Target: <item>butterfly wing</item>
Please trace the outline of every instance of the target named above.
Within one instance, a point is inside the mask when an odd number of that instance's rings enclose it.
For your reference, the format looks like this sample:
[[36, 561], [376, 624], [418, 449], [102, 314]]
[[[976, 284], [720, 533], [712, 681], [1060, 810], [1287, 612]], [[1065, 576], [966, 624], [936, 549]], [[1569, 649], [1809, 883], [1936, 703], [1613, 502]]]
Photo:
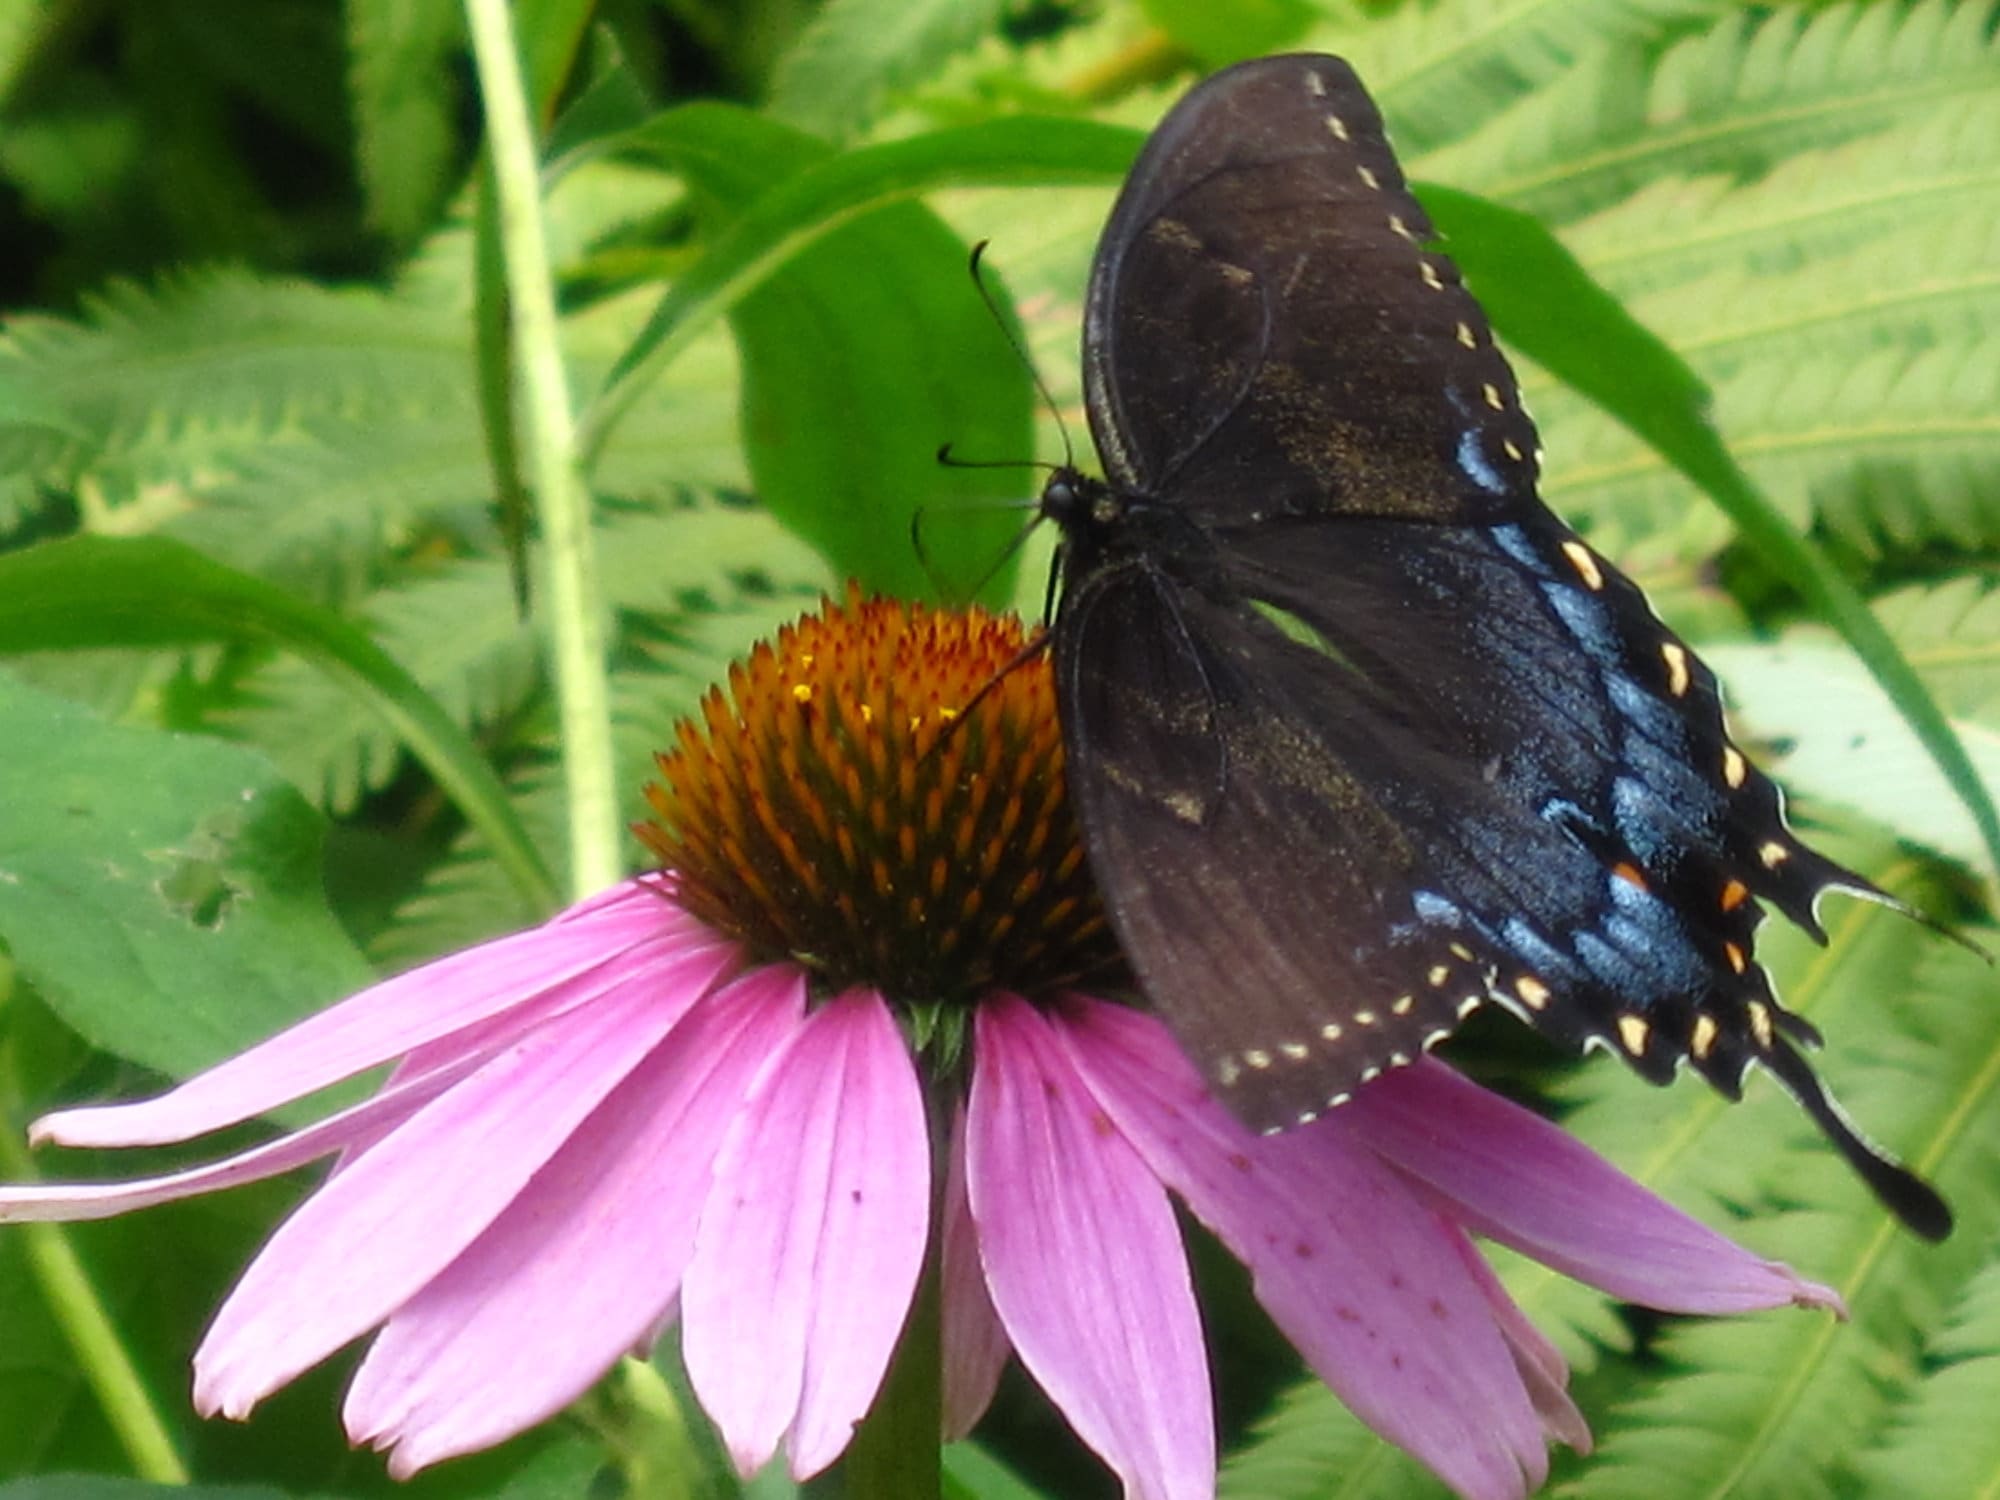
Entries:
[[1863, 1142], [1828, 1100], [1794, 1045], [1818, 1038], [1779, 1006], [1750, 946], [1766, 900], [1819, 934], [1813, 904], [1827, 887], [1874, 888], [1800, 844], [1784, 826], [1778, 793], [1727, 741], [1713, 677], [1651, 614], [1638, 590], [1564, 527], [1535, 496], [1535, 436], [1484, 317], [1428, 237], [1361, 86], [1337, 59], [1292, 56], [1243, 65], [1203, 84], [1169, 116], [1142, 156], [1108, 226], [1088, 297], [1085, 365], [1091, 424], [1112, 481], [1108, 507], [1066, 522], [1065, 592], [1054, 635], [1071, 785], [1099, 886], [1142, 987], [1240, 1116], [1267, 1129], [1307, 1117], [1446, 1034], [1473, 1004], [1501, 1002], [1560, 1042], [1604, 1044], [1658, 1082], [1686, 1061], [1733, 1097], [1752, 1061], [1769, 1066], [1891, 1206], [1926, 1234], [1950, 1223], [1937, 1195]]
[[1112, 214], [1093, 270], [1085, 317], [1085, 384], [1092, 433], [1115, 489], [1176, 497], [1204, 524], [1251, 523], [1285, 515], [1343, 513], [1439, 520], [1497, 517], [1535, 484], [1535, 435], [1483, 315], [1449, 259], [1422, 248], [1433, 232], [1388, 147], [1379, 115], [1350, 68], [1337, 58], [1293, 55], [1248, 63], [1216, 76], [1184, 98], [1147, 144]]

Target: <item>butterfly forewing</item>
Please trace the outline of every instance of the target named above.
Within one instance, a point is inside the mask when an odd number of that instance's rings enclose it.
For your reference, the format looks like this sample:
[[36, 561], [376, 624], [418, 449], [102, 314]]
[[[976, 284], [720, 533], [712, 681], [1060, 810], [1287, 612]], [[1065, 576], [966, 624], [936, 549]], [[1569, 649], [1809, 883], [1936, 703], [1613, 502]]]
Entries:
[[1484, 516], [1535, 481], [1535, 438], [1483, 316], [1447, 258], [1424, 248], [1432, 230], [1388, 147], [1379, 115], [1350, 68], [1338, 59], [1304, 56], [1246, 64], [1194, 91], [1150, 140], [1111, 216], [1093, 273], [1086, 311], [1084, 372], [1092, 430], [1114, 486], [1179, 497], [1200, 518], [1220, 525], [1288, 514], [1369, 513], [1439, 519]]
[[1064, 527], [1063, 592], [1053, 639], [1070, 781], [1093, 870], [1141, 988], [1239, 1116], [1264, 1129], [1308, 1118], [1446, 1035], [1475, 1004], [1498, 1002], [1561, 1043], [1605, 1045], [1657, 1082], [1687, 1064], [1733, 1097], [1752, 1062], [1769, 1066], [1897, 1213], [1930, 1235], [1950, 1223], [1937, 1195], [1863, 1142], [1828, 1101], [1795, 1046], [1818, 1038], [1779, 1005], [1751, 947], [1765, 901], [1818, 932], [1813, 905], [1827, 887], [1874, 888], [1801, 844], [1784, 825], [1778, 792], [1727, 739], [1714, 679], [1628, 582], [1544, 507], [1535, 493], [1536, 439], [1488, 326], [1404, 185], [1373, 106], [1344, 62], [1301, 55], [1239, 65], [1194, 90], [1155, 133], [1113, 212], [1093, 272], [1085, 325], [1086, 395], [1109, 485], [1059, 474], [1043, 505]]

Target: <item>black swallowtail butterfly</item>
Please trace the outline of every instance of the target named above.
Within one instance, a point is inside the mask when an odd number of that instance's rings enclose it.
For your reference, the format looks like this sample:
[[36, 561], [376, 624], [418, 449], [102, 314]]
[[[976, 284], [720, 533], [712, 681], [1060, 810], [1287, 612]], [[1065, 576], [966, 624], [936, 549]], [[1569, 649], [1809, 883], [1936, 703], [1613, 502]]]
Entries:
[[1785, 826], [1779, 791], [1727, 739], [1715, 677], [1652, 613], [1640, 591], [1539, 501], [1537, 435], [1484, 317], [1406, 186], [1373, 103], [1344, 61], [1300, 54], [1239, 64], [1195, 88], [1154, 132], [1117, 201], [1094, 260], [1083, 341], [1088, 417], [1109, 482], [1059, 469], [1041, 500], [1064, 534], [1053, 650], [1071, 785], [1093, 870], [1142, 989], [1238, 1116], [1264, 1130], [1304, 1121], [1448, 1035], [1477, 1005], [1499, 1003], [1559, 1043], [1608, 1047], [1656, 1083], [1685, 1063], [1733, 1099], [1753, 1062], [1774, 1074], [1891, 1209], [1921, 1235], [1942, 1237], [1951, 1218], [1938, 1194], [1856, 1134], [1799, 1053], [1820, 1037], [1779, 1003], [1751, 945], [1766, 902], [1824, 941], [1814, 904], [1831, 887], [1882, 897], [1867, 880], [1808, 849]]

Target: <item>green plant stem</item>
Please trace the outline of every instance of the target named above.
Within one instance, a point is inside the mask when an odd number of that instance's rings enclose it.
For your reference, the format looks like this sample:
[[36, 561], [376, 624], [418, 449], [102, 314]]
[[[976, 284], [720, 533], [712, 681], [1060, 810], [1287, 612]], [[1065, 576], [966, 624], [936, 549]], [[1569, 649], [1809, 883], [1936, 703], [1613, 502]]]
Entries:
[[570, 889], [578, 896], [609, 886], [622, 875], [606, 661], [606, 629], [598, 584], [590, 499], [578, 457], [575, 425], [560, 347], [551, 269], [541, 216], [540, 175], [533, 127], [507, 0], [465, 0], [485, 114], [500, 221], [500, 239], [522, 386], [544, 563], [544, 608], [558, 708], [568, 809]]
[[837, 1467], [802, 1486], [802, 1493], [817, 1500], [941, 1500], [941, 1310], [939, 1252], [940, 1227], [934, 1219], [929, 1248], [909, 1316], [883, 1384]]
[[[52, 1223], [28, 1223], [17, 1227], [27, 1264], [46, 1305], [75, 1353], [79, 1369], [94, 1394], [137, 1477], [159, 1484], [187, 1485], [191, 1478], [103, 1303], [62, 1226]], [[35, 1178], [33, 1163], [10, 1129], [0, 1129], [0, 1169], [9, 1181], [24, 1182]]]

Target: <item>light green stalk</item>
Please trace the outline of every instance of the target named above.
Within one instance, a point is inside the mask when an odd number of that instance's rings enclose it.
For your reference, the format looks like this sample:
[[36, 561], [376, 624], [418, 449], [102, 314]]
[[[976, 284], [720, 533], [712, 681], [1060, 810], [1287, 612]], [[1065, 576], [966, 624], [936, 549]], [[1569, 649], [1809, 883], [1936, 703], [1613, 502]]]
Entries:
[[544, 568], [542, 613], [546, 623], [558, 708], [568, 812], [571, 893], [587, 895], [614, 883], [622, 875], [606, 661], [606, 628], [598, 585], [590, 499], [576, 445], [575, 425], [560, 346], [551, 270], [541, 215], [540, 174], [533, 127], [508, 0], [465, 0], [485, 112], [500, 226], [501, 249], [511, 309], [515, 363], [520, 373]]

